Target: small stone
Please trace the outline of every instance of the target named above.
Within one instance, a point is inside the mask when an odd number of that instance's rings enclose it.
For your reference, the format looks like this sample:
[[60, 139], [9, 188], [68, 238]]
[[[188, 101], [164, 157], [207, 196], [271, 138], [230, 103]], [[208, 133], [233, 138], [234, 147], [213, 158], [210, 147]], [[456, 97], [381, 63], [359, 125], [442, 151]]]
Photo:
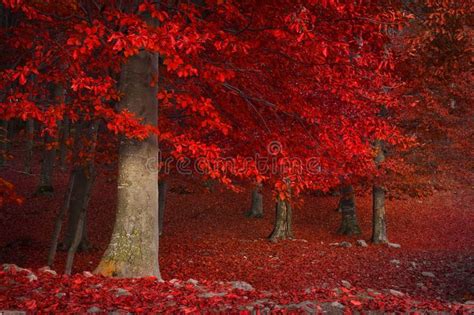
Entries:
[[372, 295], [380, 295], [381, 293], [373, 289], [369, 288], [368, 290], [367, 288], [367, 292]]
[[392, 264], [399, 265], [400, 263], [400, 261], [395, 259], [393, 259], [389, 262]]
[[330, 243], [329, 246], [336, 246], [336, 247], [340, 245], [340, 244], [336, 242], [337, 243]]
[[127, 290], [122, 288], [118, 288], [116, 289], [115, 290], [115, 294], [117, 297], [122, 296], [129, 296], [133, 295]]
[[57, 272], [49, 268], [51, 267], [48, 266], [44, 266], [46, 267], [43, 267], [37, 270], [42, 273], [48, 273], [55, 276], [57, 275]]
[[417, 266], [417, 263], [415, 262], [410, 262], [410, 265], [414, 268], [418, 267]]
[[187, 283], [191, 284], [195, 286], [198, 285], [199, 281], [191, 278], [192, 279], [188, 279], [187, 282]]
[[38, 279], [38, 278], [34, 273], [30, 273], [27, 275], [27, 279], [28, 278], [30, 282], [35, 281], [39, 280]]
[[430, 272], [422, 272], [422, 275], [425, 277], [435, 278], [435, 277], [434, 273]]
[[466, 305], [474, 305], [474, 300], [470, 300], [468, 301], [467, 301], [463, 304]]
[[368, 245], [366, 241], [364, 240], [357, 240], [356, 242], [357, 246], [364, 247], [368, 247]]
[[344, 241], [344, 242], [339, 243], [339, 247], [347, 248], [352, 247], [352, 244], [349, 242]]
[[332, 302], [330, 305], [335, 308], [342, 309], [346, 308], [345, 307], [344, 305], [338, 302]]
[[87, 311], [89, 313], [97, 313], [102, 312], [102, 309], [101, 309], [96, 306], [92, 306], [94, 307], [90, 307]]
[[401, 248], [401, 245], [396, 243], [388, 243], [388, 245], [387, 243], [388, 247], [397, 249]]
[[93, 277], [93, 274], [92, 273], [88, 271], [85, 271], [84, 270], [83, 275], [87, 278]]
[[248, 283], [244, 281], [231, 281], [232, 288], [235, 289], [239, 289], [245, 291], [254, 291], [254, 290], [253, 286]]
[[196, 295], [201, 298], [206, 298], [221, 297], [226, 295], [226, 292], [207, 292], [203, 293]]
[[345, 280], [342, 280], [341, 282], [343, 286], [344, 287], [348, 289], [352, 287], [351, 283]]
[[401, 292], [396, 290], [390, 289], [389, 292], [392, 295], [398, 297], [403, 297], [405, 294]]

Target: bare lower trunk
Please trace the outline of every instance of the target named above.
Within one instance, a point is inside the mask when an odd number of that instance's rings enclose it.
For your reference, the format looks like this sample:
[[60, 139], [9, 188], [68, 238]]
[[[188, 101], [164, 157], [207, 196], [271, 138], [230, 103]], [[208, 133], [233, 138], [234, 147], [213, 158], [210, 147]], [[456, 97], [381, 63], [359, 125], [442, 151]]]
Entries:
[[67, 142], [69, 138], [70, 132], [70, 124], [69, 119], [66, 115], [63, 120], [62, 125], [60, 137], [60, 145], [59, 149], [60, 161], [60, 168], [63, 170], [67, 169], [66, 168], [66, 162], [68, 149]]
[[386, 228], [385, 199], [385, 192], [384, 188], [376, 185], [373, 185], [373, 227], [372, 242], [376, 244], [388, 243], [388, 240]]
[[[388, 240], [386, 226], [385, 201], [385, 188], [379, 184], [373, 184], [373, 221], [372, 242], [376, 244], [388, 243]], [[385, 159], [385, 156], [382, 143], [380, 140], [376, 140], [375, 145], [375, 149], [377, 154], [375, 160], [376, 166], [379, 167], [381, 163], [383, 163]]]
[[341, 225], [338, 231], [339, 234], [348, 235], [356, 235], [361, 233], [361, 230], [357, 220], [356, 211], [354, 190], [352, 185], [347, 185], [341, 188], [341, 197], [339, 205], [340, 210], [342, 216]]
[[263, 196], [261, 192], [261, 185], [258, 185], [252, 192], [251, 208], [250, 209], [247, 213], [247, 217], [263, 218]]
[[33, 158], [34, 138], [34, 120], [32, 119], [28, 119], [26, 123], [26, 137], [25, 160], [24, 169], [25, 173], [31, 174], [32, 162]]
[[159, 193], [159, 235], [162, 235], [163, 233], [164, 218], [164, 214], [166, 203], [168, 186], [167, 181], [163, 180], [160, 180], [158, 185]]
[[[156, 135], [151, 135], [142, 142], [124, 139], [121, 143], [119, 157], [119, 168], [117, 201], [117, 213], [113, 233], [108, 247], [100, 263], [94, 272], [107, 276], [127, 277], [132, 278], [136, 277], [153, 276], [161, 279], [158, 260], [158, 242], [159, 236], [158, 215], [159, 211], [158, 200], [158, 175], [148, 167], [149, 163], [158, 163], [158, 144]], [[144, 119], [144, 123], [156, 126], [157, 122], [157, 86], [150, 84], [157, 74], [158, 68], [158, 60], [157, 55], [143, 51], [131, 57], [123, 66], [120, 80], [121, 90], [124, 95], [120, 104], [121, 109], [127, 109], [138, 117]]]
[[270, 241], [275, 242], [279, 240], [291, 239], [293, 238], [292, 225], [292, 210], [291, 205], [289, 200], [284, 200], [278, 199], [276, 205], [276, 215], [274, 227], [273, 231], [269, 237]]
[[[68, 211], [68, 226], [64, 240], [61, 246], [61, 250], [69, 250], [75, 237], [78, 223], [80, 219], [83, 208], [88, 209], [88, 201], [90, 193], [95, 177], [95, 173], [93, 169], [93, 165], [88, 165], [86, 166], [79, 166], [73, 170], [74, 182], [73, 189], [71, 190], [70, 203]], [[79, 251], [87, 251], [91, 246], [88, 238], [87, 227], [87, 212], [84, 216], [81, 237], [78, 247]]]

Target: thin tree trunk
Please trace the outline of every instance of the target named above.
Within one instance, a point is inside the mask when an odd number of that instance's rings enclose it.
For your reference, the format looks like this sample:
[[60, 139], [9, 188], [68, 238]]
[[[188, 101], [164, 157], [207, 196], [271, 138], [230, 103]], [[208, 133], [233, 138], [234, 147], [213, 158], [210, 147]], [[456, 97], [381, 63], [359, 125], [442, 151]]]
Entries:
[[[94, 272], [107, 276], [132, 277], [154, 276], [161, 280], [158, 259], [159, 230], [158, 221], [159, 211], [157, 173], [147, 167], [149, 161], [158, 162], [158, 143], [156, 135], [151, 135], [142, 142], [125, 139], [121, 142], [119, 157], [119, 164], [117, 213], [113, 233], [109, 245], [100, 263]], [[127, 109], [133, 113], [139, 118], [144, 118], [144, 123], [157, 126], [157, 85], [152, 86], [150, 82], [158, 73], [158, 55], [143, 51], [129, 58], [123, 66], [120, 80], [123, 97], [120, 104], [121, 109]]]
[[246, 216], [249, 217], [259, 218], [263, 218], [263, 196], [261, 192], [262, 186], [263, 185], [256, 185], [258, 186], [254, 188], [252, 192], [251, 203], [251, 207], [249, 211], [247, 212]]
[[[83, 235], [85, 224], [87, 209], [90, 198], [91, 189], [93, 184], [93, 180], [89, 180], [86, 184], [86, 186], [84, 189], [86, 193], [85, 197], [82, 201], [81, 209], [79, 218], [76, 226], [73, 240], [71, 245], [69, 248], [67, 257], [66, 261], [65, 272], [66, 274], [70, 275], [72, 270], [74, 257], [81, 242], [83, 238]], [[91, 175], [91, 178], [94, 178], [94, 175]]]
[[341, 188], [341, 196], [340, 203], [341, 215], [341, 225], [338, 231], [339, 234], [348, 235], [354, 235], [361, 234], [361, 230], [358, 222], [356, 214], [355, 197], [354, 190], [352, 185], [346, 185]]
[[60, 168], [63, 170], [67, 169], [66, 168], [66, 162], [68, 150], [67, 142], [69, 138], [70, 132], [70, 124], [69, 117], [65, 116], [63, 120], [62, 125], [60, 137], [60, 145], [59, 149], [60, 159]]
[[161, 236], [163, 233], [164, 217], [164, 213], [166, 205], [167, 193], [168, 188], [168, 184], [166, 180], [161, 180], [158, 185], [159, 193], [159, 235]]
[[58, 243], [66, 211], [69, 207], [71, 198], [71, 194], [74, 187], [75, 180], [74, 179], [74, 173], [72, 173], [70, 179], [69, 178], [68, 190], [66, 194], [65, 201], [56, 218], [52, 238], [50, 249], [48, 257], [48, 266], [52, 266], [54, 262], [55, 256], [57, 251]]
[[[379, 244], [388, 243], [388, 240], [386, 226], [385, 201], [385, 188], [379, 184], [373, 184], [373, 212], [372, 243]], [[376, 140], [375, 145], [375, 149], [377, 153], [375, 160], [376, 167], [379, 167], [381, 163], [383, 163], [385, 159], [382, 142], [380, 140]]]
[[279, 240], [291, 239], [293, 238], [292, 225], [292, 208], [289, 200], [282, 200], [278, 198], [276, 204], [276, 216], [274, 225], [274, 229], [269, 237], [270, 241], [275, 242]]
[[34, 120], [32, 119], [28, 119], [26, 123], [26, 147], [25, 160], [24, 169], [25, 173], [30, 174], [31, 174], [32, 165], [33, 159], [34, 137]]

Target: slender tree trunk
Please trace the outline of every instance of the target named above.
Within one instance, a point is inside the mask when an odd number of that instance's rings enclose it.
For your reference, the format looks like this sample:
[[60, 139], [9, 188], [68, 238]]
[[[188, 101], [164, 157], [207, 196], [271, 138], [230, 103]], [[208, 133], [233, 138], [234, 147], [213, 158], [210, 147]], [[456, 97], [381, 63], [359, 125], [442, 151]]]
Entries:
[[258, 186], [254, 188], [252, 192], [251, 201], [251, 207], [249, 211], [246, 213], [247, 217], [263, 218], [263, 196], [261, 192], [262, 186], [263, 185], [256, 185]]
[[340, 227], [338, 231], [339, 234], [348, 235], [354, 235], [361, 234], [361, 230], [358, 222], [356, 214], [355, 197], [354, 190], [352, 185], [346, 185], [341, 188], [341, 193], [340, 206], [342, 218]]
[[163, 233], [164, 217], [164, 213], [166, 205], [167, 193], [168, 188], [168, 184], [166, 180], [160, 180], [158, 185], [159, 193], [159, 235], [161, 236]]
[[26, 148], [24, 169], [25, 173], [30, 174], [31, 174], [32, 165], [33, 159], [34, 137], [34, 120], [32, 119], [28, 119], [26, 123]]
[[[388, 240], [386, 226], [385, 201], [385, 188], [379, 184], [373, 184], [373, 217], [372, 242], [376, 244], [388, 243]], [[377, 167], [381, 166], [380, 165], [385, 159], [382, 142], [380, 140], [376, 140], [375, 145], [375, 149], [377, 153], [375, 160]]]
[[[159, 215], [157, 174], [148, 167], [150, 161], [158, 163], [158, 143], [156, 135], [151, 135], [142, 142], [125, 139], [121, 142], [119, 157], [118, 197], [116, 219], [110, 243], [100, 263], [94, 272], [107, 276], [132, 277], [154, 276], [161, 279], [158, 260], [159, 225], [157, 224]], [[123, 65], [120, 82], [123, 95], [120, 105], [121, 109], [127, 109], [138, 117], [144, 119], [144, 123], [157, 126], [157, 86], [149, 84], [158, 73], [158, 55], [143, 51], [133, 56]]]
[[270, 236], [269, 237], [270, 241], [275, 242], [279, 240], [291, 239], [293, 238], [292, 225], [292, 208], [289, 200], [282, 200], [278, 198], [276, 204], [276, 215], [275, 219], [274, 228]]
[[7, 156], [7, 150], [8, 144], [7, 146], [8, 138], [8, 121], [6, 120], [1, 120], [0, 123], [0, 167], [2, 167], [5, 165]]
[[70, 126], [69, 117], [65, 116], [62, 123], [62, 128], [61, 128], [59, 153], [60, 157], [60, 168], [63, 170], [67, 169], [66, 168], [66, 162], [68, 149], [67, 142], [69, 138], [70, 132]]

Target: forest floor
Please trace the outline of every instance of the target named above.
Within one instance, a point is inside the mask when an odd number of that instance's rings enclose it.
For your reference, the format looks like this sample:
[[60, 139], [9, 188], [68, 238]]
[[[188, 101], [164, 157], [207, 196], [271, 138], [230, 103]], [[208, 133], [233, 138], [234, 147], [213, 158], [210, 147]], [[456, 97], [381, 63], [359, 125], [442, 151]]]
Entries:
[[[474, 312], [474, 199], [473, 189], [439, 192], [427, 198], [387, 201], [388, 231], [390, 242], [400, 244], [401, 248], [371, 245], [369, 241], [371, 229], [371, 196], [357, 196], [358, 219], [364, 234], [354, 237], [339, 236], [336, 232], [340, 222], [340, 215], [335, 209], [339, 197], [307, 195], [295, 207], [293, 224], [295, 239], [271, 244], [266, 237], [271, 233], [275, 209], [269, 192], [265, 192], [265, 215], [263, 219], [246, 218], [244, 214], [251, 204], [249, 191], [239, 193], [219, 188], [209, 189], [191, 178], [176, 178], [171, 180], [164, 220], [164, 234], [160, 239], [160, 265], [164, 283], [146, 279], [136, 281], [106, 279], [85, 273], [94, 269], [107, 245], [113, 227], [116, 195], [115, 184], [105, 176], [98, 176], [91, 200], [89, 212], [89, 234], [94, 250], [76, 254], [73, 278], [60, 276], [37, 269], [45, 266], [55, 215], [62, 205], [68, 173], [56, 172], [54, 196], [33, 196], [39, 177], [20, 173], [10, 168], [2, 170], [2, 176], [13, 182], [26, 200], [21, 206], [9, 206], [0, 211], [0, 263], [17, 265], [30, 271], [7, 265], [0, 269], [0, 309], [83, 311], [142, 310], [194, 312], [198, 310], [251, 309], [278, 309], [301, 312], [379, 309], [384, 311], [441, 310], [452, 312]], [[60, 273], [64, 270], [65, 253], [59, 253], [53, 269]], [[329, 244], [343, 241], [351, 242], [353, 246], [347, 249]], [[368, 247], [355, 246], [358, 239], [367, 240]], [[120, 288], [121, 295], [110, 288]]]

